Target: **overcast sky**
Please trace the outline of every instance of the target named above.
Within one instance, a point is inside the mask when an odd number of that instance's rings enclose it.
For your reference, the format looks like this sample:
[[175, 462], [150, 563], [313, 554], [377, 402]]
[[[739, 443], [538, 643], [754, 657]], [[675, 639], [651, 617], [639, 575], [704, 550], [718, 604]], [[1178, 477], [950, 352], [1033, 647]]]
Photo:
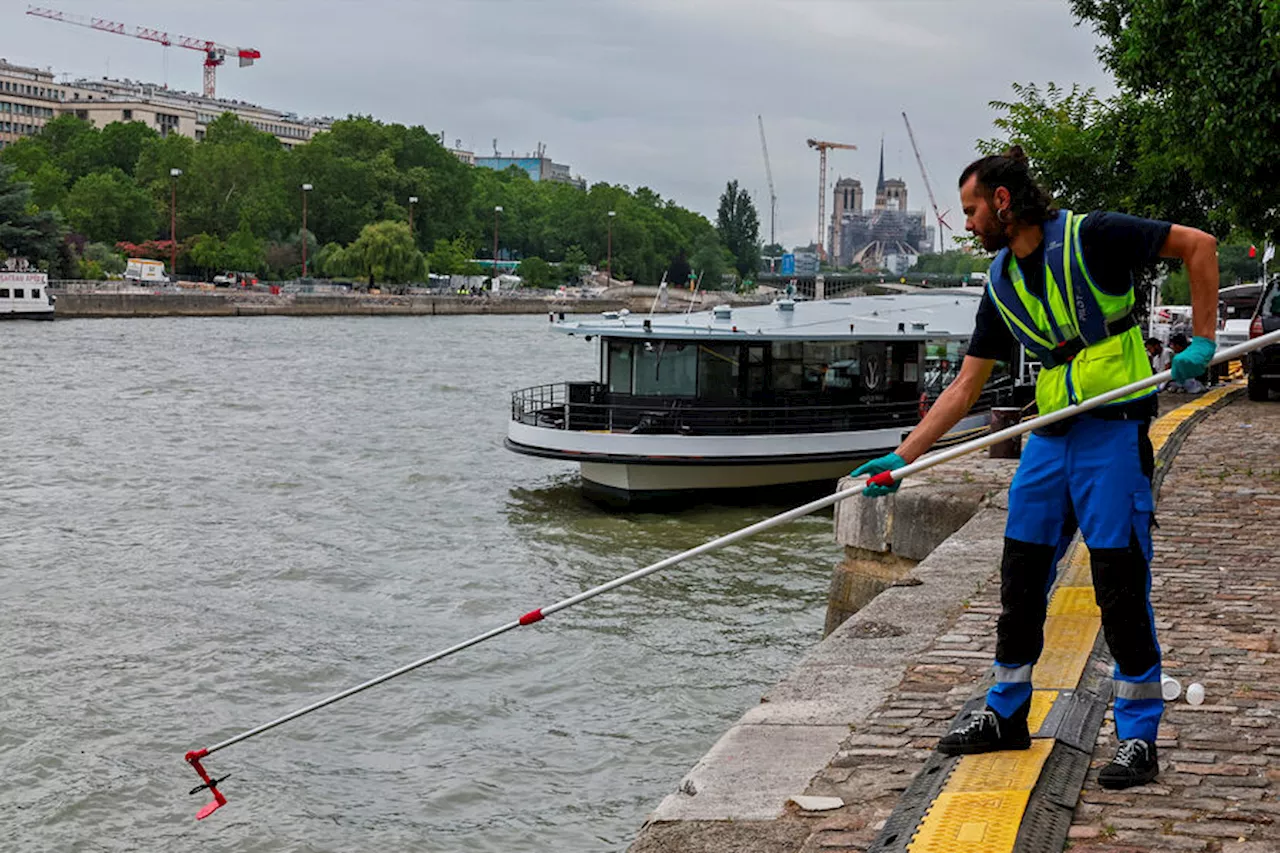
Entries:
[[[39, 0], [63, 11], [259, 49], [263, 58], [250, 69], [228, 64], [219, 69], [218, 95], [309, 115], [369, 114], [386, 121], [421, 124], [478, 153], [528, 153], [541, 141], [549, 156], [591, 181], [646, 186], [713, 219], [720, 191], [734, 177], [756, 196], [764, 238], [768, 237], [768, 194], [756, 116], [764, 119], [778, 201], [777, 238], [788, 246], [813, 241], [817, 228], [817, 155], [804, 144], [809, 137], [856, 144], [860, 150], [830, 152], [828, 187], [841, 175], [858, 177], [872, 195], [881, 135], [885, 136], [886, 175], [905, 178], [912, 210], [928, 202], [900, 115], [908, 112], [941, 208], [952, 208], [951, 225], [962, 228], [955, 177], [974, 156], [974, 139], [992, 135], [990, 100], [1009, 98], [1011, 81], [1092, 85], [1105, 95], [1113, 90], [1094, 53], [1095, 37], [1089, 29], [1076, 27], [1063, 0], [266, 0]], [[0, 10], [0, 56], [14, 63], [50, 67], [59, 75], [143, 79], [195, 92], [201, 90], [201, 54], [23, 15], [25, 5], [13, 1]]]

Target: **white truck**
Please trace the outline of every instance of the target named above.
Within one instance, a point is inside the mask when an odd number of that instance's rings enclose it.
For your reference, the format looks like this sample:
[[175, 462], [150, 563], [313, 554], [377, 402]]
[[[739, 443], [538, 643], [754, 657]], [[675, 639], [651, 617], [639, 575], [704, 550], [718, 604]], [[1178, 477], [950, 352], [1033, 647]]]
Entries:
[[155, 260], [132, 258], [127, 261], [124, 278], [128, 280], [153, 283], [164, 283], [168, 281], [163, 262]]

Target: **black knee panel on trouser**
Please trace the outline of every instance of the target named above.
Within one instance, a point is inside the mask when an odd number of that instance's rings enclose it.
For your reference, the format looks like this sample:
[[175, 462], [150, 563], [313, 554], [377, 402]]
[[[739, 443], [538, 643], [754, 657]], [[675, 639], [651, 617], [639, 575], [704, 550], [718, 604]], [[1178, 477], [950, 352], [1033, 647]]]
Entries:
[[1136, 535], [1127, 548], [1091, 550], [1090, 555], [1095, 592], [1100, 609], [1104, 633], [1109, 648], [1121, 673], [1132, 676], [1141, 675], [1159, 662], [1159, 652], [1148, 606], [1148, 565]]
[[1036, 661], [1043, 647], [1043, 632], [1047, 602], [1046, 588], [1052, 569], [1057, 546], [1033, 544], [1005, 537], [1001, 570], [1001, 597], [1002, 611], [997, 624], [997, 638], [996, 661], [1006, 665], [1020, 665]]

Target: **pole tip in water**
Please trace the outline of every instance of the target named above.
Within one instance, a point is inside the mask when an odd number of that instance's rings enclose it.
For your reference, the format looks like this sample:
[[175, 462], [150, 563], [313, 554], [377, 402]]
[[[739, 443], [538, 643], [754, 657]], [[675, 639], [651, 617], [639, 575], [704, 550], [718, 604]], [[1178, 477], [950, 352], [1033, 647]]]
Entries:
[[217, 785], [229, 776], [225, 776], [218, 779], [212, 779], [202, 765], [200, 759], [209, 754], [205, 748], [188, 752], [184, 758], [193, 767], [203, 782], [188, 792], [193, 795], [207, 788], [213, 794], [214, 800], [200, 809], [196, 816], [196, 820], [202, 820], [207, 817], [227, 803], [225, 796], [218, 790]]

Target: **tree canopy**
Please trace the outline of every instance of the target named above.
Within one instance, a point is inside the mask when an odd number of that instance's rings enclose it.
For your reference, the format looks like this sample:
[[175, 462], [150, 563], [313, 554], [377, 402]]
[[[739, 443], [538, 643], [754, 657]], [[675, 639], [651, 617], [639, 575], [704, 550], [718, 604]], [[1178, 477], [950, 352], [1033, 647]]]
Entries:
[[[403, 223], [407, 249], [430, 253], [432, 272], [474, 272], [472, 259], [492, 255], [495, 205], [504, 208], [497, 224], [500, 257], [508, 260], [543, 259], [562, 273], [589, 263], [603, 267], [609, 252], [609, 211], [613, 211], [612, 267], [645, 284], [655, 284], [680, 252], [691, 258], [709, 239], [719, 244], [717, 232], [706, 218], [665, 199], [652, 190], [598, 183], [585, 190], [569, 184], [533, 180], [521, 169], [497, 171], [465, 165], [423, 127], [386, 124], [360, 115], [335, 122], [331, 129], [291, 149], [228, 113], [211, 122], [200, 142], [174, 134], [163, 137], [141, 122], [113, 123], [100, 129], [71, 115], [52, 119], [37, 136], [25, 138], [0, 151], [0, 160], [26, 188], [23, 205], [50, 214], [49, 227], [66, 227], [87, 240], [155, 247], [168, 238], [171, 195], [176, 199], [179, 271], [255, 270], [286, 278], [301, 273], [302, 185], [308, 183], [306, 233], [319, 271], [330, 271], [324, 260], [363, 258], [392, 233], [387, 223]], [[391, 262], [390, 270], [418, 269], [413, 260]], [[412, 229], [407, 225], [410, 196], [416, 197]], [[722, 250], [703, 254], [718, 261]]]

